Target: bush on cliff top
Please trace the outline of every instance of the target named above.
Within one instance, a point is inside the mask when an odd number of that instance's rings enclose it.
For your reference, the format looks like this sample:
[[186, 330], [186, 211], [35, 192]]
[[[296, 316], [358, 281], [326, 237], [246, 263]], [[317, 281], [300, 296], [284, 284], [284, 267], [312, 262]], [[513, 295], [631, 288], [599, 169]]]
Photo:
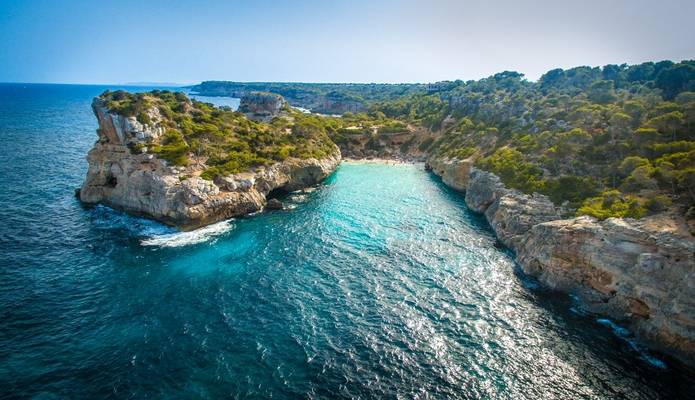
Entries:
[[105, 92], [101, 95], [110, 111], [125, 116], [135, 116], [143, 124], [153, 123], [145, 111], [156, 106], [163, 118], [163, 123], [167, 131], [157, 142], [148, 144], [150, 151], [173, 165], [182, 166], [193, 164], [206, 167], [201, 176], [207, 179], [240, 172], [256, 166], [269, 164], [290, 157], [303, 158], [323, 158], [333, 153], [334, 146], [327, 134], [328, 124], [319, 117], [296, 112], [291, 118], [277, 118], [268, 124], [247, 119], [243, 114], [215, 107], [210, 104], [189, 99], [185, 94], [156, 90], [151, 92], [134, 94], [123, 91]]
[[647, 214], [646, 200], [634, 195], [624, 194], [617, 190], [610, 190], [602, 193], [600, 196], [588, 198], [578, 210], [578, 215], [589, 215], [601, 219], [612, 217], [616, 217], [641, 218]]

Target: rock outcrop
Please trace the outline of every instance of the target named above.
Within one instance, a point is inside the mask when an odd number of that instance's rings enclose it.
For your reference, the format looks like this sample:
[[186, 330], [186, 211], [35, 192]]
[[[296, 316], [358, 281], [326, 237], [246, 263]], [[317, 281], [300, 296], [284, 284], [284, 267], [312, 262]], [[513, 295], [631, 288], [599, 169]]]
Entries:
[[287, 103], [283, 97], [277, 94], [265, 92], [252, 92], [243, 96], [240, 101], [238, 111], [244, 113], [251, 119], [267, 121], [280, 114], [280, 113]]
[[675, 357], [691, 366], [695, 366], [695, 241], [682, 221], [675, 216], [663, 214], [639, 220], [611, 218], [601, 222], [589, 216], [563, 219], [563, 211], [559, 209], [545, 196], [538, 194], [529, 195], [507, 188], [495, 174], [473, 168], [470, 160], [430, 159], [427, 165], [434, 173], [442, 177], [444, 183], [457, 190], [465, 191], [465, 201], [472, 211], [483, 213], [502, 244], [515, 251], [518, 263], [524, 272], [535, 277], [547, 287], [577, 295], [588, 310], [606, 315], [630, 327], [636, 336], [653, 348]]
[[281, 201], [275, 198], [270, 198], [272, 199], [269, 199], [266, 205], [266, 208], [270, 210], [281, 210], [285, 207], [284, 206]]
[[245, 215], [262, 209], [266, 203], [266, 197], [272, 190], [293, 191], [317, 184], [329, 175], [339, 164], [341, 157], [337, 147], [332, 155], [323, 159], [289, 159], [269, 166], [256, 168], [250, 171], [222, 177], [212, 181], [201, 178], [202, 166], [177, 167], [168, 165], [166, 161], [146, 152], [146, 145], [163, 134], [162, 118], [156, 108], [148, 111], [150, 122], [146, 125], [139, 123], [135, 117], [127, 117], [110, 112], [102, 100], [96, 98], [92, 106], [99, 123], [98, 139], [87, 158], [89, 165], [87, 176], [79, 192], [79, 198], [86, 203], [100, 203], [135, 214], [146, 216], [183, 229], [191, 229], [232, 217]]
[[590, 310], [605, 314], [628, 325], [636, 334], [655, 348], [674, 355], [690, 364], [695, 364], [695, 247], [695, 241], [676, 230], [669, 229], [669, 223], [651, 223], [650, 219], [639, 220], [611, 218], [601, 222], [588, 216], [571, 219], [552, 221], [534, 225], [519, 245], [518, 260], [524, 271], [551, 288], [578, 294]]
[[467, 187], [471, 168], [473, 164], [473, 161], [469, 159], [463, 160], [444, 158], [434, 158], [427, 161], [427, 165], [429, 169], [442, 178], [443, 182], [448, 186], [459, 191], [465, 191]]
[[498, 201], [492, 203], [485, 212], [486, 217], [501, 243], [515, 251], [519, 251], [518, 245], [530, 229], [538, 224], [548, 221], [555, 220], [560, 217], [559, 212], [550, 199], [545, 196], [536, 193], [530, 196], [514, 191], [500, 197]]

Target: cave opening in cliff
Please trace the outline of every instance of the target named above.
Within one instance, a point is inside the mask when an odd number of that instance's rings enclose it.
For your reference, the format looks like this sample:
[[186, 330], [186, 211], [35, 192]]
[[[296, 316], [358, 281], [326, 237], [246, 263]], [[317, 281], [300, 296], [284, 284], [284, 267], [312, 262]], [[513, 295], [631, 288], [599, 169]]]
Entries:
[[282, 198], [287, 196], [290, 192], [283, 187], [279, 187], [272, 190], [266, 195], [266, 199], [274, 199], [272, 198], [278, 199], [282, 199]]
[[112, 188], [116, 187], [118, 182], [116, 177], [113, 175], [109, 175], [106, 180], [106, 186]]

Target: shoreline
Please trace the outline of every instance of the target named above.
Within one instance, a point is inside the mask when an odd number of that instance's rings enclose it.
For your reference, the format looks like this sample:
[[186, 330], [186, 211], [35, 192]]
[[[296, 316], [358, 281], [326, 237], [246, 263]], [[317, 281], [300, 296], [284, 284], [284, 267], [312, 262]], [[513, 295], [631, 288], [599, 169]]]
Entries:
[[[468, 160], [434, 159], [427, 163], [433, 174], [441, 177], [445, 185], [462, 193], [466, 204], [470, 211], [484, 216], [498, 241], [506, 248], [514, 252], [514, 259], [524, 273], [537, 279], [543, 287], [576, 296], [580, 299], [588, 311], [626, 327], [644, 347], [695, 372], [695, 355], [692, 336], [688, 323], [692, 311], [688, 306], [689, 283], [677, 278], [673, 271], [693, 272], [693, 238], [677, 229], [667, 228], [675, 223], [665, 223], [667, 216], [662, 214], [636, 220], [629, 218], [609, 218], [601, 221], [588, 216], [564, 217], [547, 197], [535, 193], [531, 195], [508, 189], [495, 174], [474, 168]], [[627, 242], [629, 246], [619, 247]]]
[[369, 158], [371, 159], [363, 158], [351, 158], [347, 157], [342, 159], [341, 162], [356, 164], [375, 164], [398, 165], [407, 165], [405, 164], [413, 165], [424, 164], [424, 161], [404, 160], [400, 159], [382, 158]]

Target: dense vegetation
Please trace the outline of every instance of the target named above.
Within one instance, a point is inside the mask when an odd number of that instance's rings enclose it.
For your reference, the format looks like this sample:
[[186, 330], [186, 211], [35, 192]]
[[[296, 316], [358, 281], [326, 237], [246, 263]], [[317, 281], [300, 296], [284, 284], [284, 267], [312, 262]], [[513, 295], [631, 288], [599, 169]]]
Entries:
[[507, 71], [476, 81], [455, 81], [424, 85], [261, 83], [206, 82], [194, 88], [207, 94], [239, 96], [249, 91], [267, 91], [283, 95], [295, 106], [320, 99], [359, 105], [369, 110], [334, 117], [303, 113], [291, 108], [268, 123], [250, 121], [241, 114], [189, 100], [181, 93], [159, 92], [135, 95], [118, 92], [104, 94], [111, 108], [148, 123], [145, 108], [156, 105], [169, 122], [169, 130], [161, 143], [152, 145], [152, 150], [174, 164], [185, 165], [193, 160], [206, 163], [205, 178], [226, 174], [289, 157], [319, 157], [331, 151], [332, 142], [346, 144], [352, 135], [369, 135], [372, 139], [422, 126], [439, 134], [438, 140], [426, 139], [416, 147], [434, 156], [465, 158], [473, 157], [479, 167], [497, 173], [508, 186], [527, 192], [540, 192], [548, 195], [553, 201], [577, 212], [598, 217], [639, 217], [671, 208], [683, 210], [690, 219], [695, 218], [695, 61], [663, 62], [634, 65], [613, 65], [550, 70], [536, 82], [528, 82], [521, 73]]
[[190, 99], [182, 93], [155, 90], [151, 92], [134, 94], [121, 91], [103, 93], [101, 97], [112, 111], [127, 116], [135, 116], [141, 123], [148, 124], [152, 123], [148, 110], [157, 107], [167, 131], [158, 142], [147, 144], [148, 150], [174, 165], [185, 166], [195, 163], [206, 168], [201, 176], [209, 179], [246, 170], [254, 166], [265, 165], [291, 157], [306, 159], [326, 157], [334, 152], [334, 145], [327, 135], [324, 124], [317, 124], [318, 117], [298, 112], [274, 120], [269, 123], [256, 122], [247, 118], [243, 114]]
[[408, 130], [406, 124], [386, 117], [381, 113], [347, 113], [341, 117], [334, 117], [305, 113], [286, 106], [282, 113], [267, 123], [250, 120], [242, 113], [225, 108], [218, 108], [210, 104], [189, 99], [185, 94], [156, 90], [151, 92], [134, 94], [122, 91], [104, 92], [101, 97], [111, 111], [127, 116], [133, 116], [143, 124], [153, 124], [149, 110], [156, 108], [168, 130], [159, 141], [142, 145], [133, 145], [131, 150], [140, 152], [144, 148], [173, 165], [185, 167], [192, 163], [205, 168], [202, 177], [210, 179], [243, 171], [255, 166], [266, 165], [292, 157], [301, 159], [326, 157], [335, 151], [334, 143], [343, 143], [352, 135], [365, 134], [371, 137]]
[[507, 185], [528, 192], [536, 191], [547, 194], [558, 204], [564, 203], [578, 212], [602, 218], [613, 216], [639, 217], [667, 208], [673, 202], [694, 217], [695, 193], [695, 61], [677, 63], [663, 62], [634, 65], [608, 65], [602, 68], [580, 67], [567, 70], [555, 69], [542, 76], [538, 82], [528, 82], [517, 72], [504, 72], [478, 81], [442, 83], [439, 90], [376, 103], [372, 109], [388, 116], [443, 132], [441, 138], [431, 145], [430, 152], [436, 155], [461, 158], [476, 156], [479, 167], [497, 173]]

